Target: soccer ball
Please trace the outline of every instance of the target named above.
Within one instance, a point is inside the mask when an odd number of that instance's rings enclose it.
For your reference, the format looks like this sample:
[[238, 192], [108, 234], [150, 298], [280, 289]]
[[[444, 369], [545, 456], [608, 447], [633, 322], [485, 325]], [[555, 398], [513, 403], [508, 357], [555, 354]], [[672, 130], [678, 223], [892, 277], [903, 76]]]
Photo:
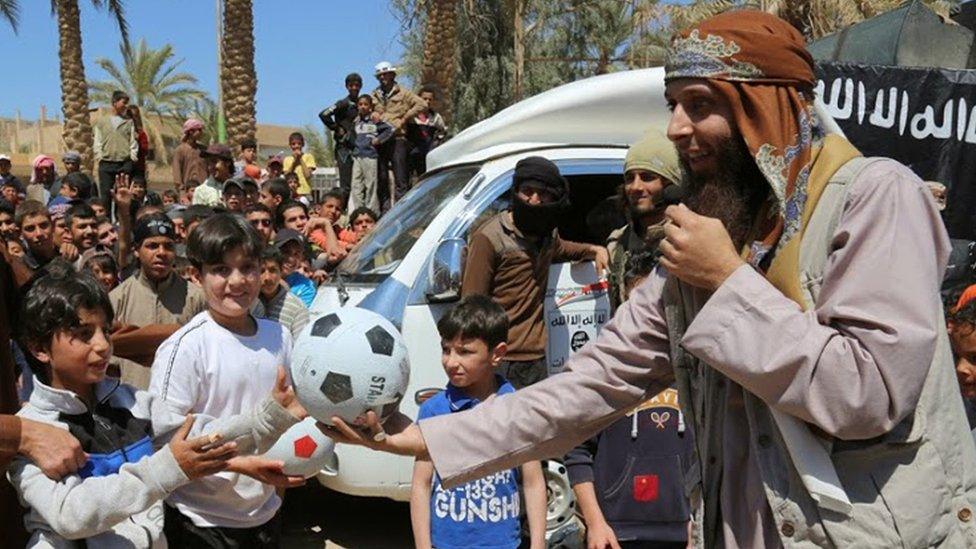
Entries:
[[264, 456], [268, 459], [284, 462], [283, 472], [287, 475], [309, 478], [322, 471], [330, 475], [335, 475], [337, 471], [337, 460], [334, 450], [335, 442], [320, 431], [314, 418], [307, 418], [288, 429], [268, 451]]
[[309, 323], [297, 337], [292, 354], [291, 372], [297, 398], [311, 416], [323, 423], [331, 425], [331, 418], [336, 415], [351, 425], [372, 409], [382, 420], [395, 411], [407, 388], [410, 367], [406, 347], [397, 329], [386, 319], [374, 312], [359, 308], [341, 308], [320, 317]]

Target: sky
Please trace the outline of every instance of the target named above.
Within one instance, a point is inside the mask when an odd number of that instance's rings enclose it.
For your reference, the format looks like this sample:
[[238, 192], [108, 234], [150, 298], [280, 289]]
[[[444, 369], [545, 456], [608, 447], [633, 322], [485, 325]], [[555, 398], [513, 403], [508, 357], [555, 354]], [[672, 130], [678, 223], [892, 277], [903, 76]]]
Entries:
[[[363, 75], [366, 89], [375, 87], [371, 68], [383, 59], [396, 63], [402, 53], [398, 21], [386, 0], [361, 0], [354, 2], [339, 0], [254, 0], [255, 65], [258, 79], [257, 116], [259, 123], [301, 126], [308, 124], [320, 125], [316, 113], [345, 94], [343, 83], [345, 75], [354, 71]], [[12, 117], [18, 108], [25, 119], [37, 119], [41, 104], [46, 106], [49, 118], [61, 114], [57, 24], [46, 0], [20, 0], [21, 12], [17, 35], [4, 20], [0, 20], [4, 76], [0, 88], [0, 117]], [[200, 88], [217, 98], [216, 5], [214, 0], [129, 0], [125, 3], [131, 43], [144, 37], [153, 49], [172, 43], [176, 59], [183, 59], [180, 69], [197, 76]], [[114, 20], [106, 12], [93, 10], [89, 0], [80, 0], [86, 77], [90, 80], [108, 79], [94, 59], [106, 57], [121, 65], [120, 36]]]

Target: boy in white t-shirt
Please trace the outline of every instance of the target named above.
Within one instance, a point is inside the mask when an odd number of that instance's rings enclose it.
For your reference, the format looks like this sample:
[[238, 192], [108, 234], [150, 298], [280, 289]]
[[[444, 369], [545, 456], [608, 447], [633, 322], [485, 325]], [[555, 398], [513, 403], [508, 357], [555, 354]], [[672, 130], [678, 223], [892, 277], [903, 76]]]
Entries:
[[[242, 216], [219, 214], [202, 221], [190, 234], [186, 253], [199, 273], [207, 302], [207, 310], [197, 315], [160, 346], [153, 365], [150, 391], [182, 414], [202, 414], [219, 418], [249, 410], [275, 386], [277, 366], [289, 364], [292, 342], [290, 332], [279, 323], [252, 317], [250, 308], [257, 298], [260, 286], [261, 251], [266, 243]], [[275, 547], [279, 545], [280, 523], [277, 512], [282, 503], [274, 488], [294, 486], [302, 482], [301, 477], [286, 477], [281, 470], [283, 463], [247, 455], [230, 460], [227, 471], [199, 479], [176, 490], [166, 501], [165, 533], [171, 547]]]

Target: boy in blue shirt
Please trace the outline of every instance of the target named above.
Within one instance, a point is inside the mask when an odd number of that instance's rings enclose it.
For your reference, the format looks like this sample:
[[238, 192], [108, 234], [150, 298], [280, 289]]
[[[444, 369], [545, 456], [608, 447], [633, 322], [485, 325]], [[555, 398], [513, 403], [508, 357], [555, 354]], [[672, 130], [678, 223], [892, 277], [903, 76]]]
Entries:
[[[415, 547], [422, 549], [450, 549], [471, 548], [514, 549], [521, 544], [519, 472], [513, 469], [485, 477], [452, 489], [443, 488], [430, 460], [417, 458], [414, 469], [410, 505]], [[505, 311], [487, 296], [472, 295], [463, 299], [438, 322], [442, 352], [442, 364], [449, 378], [447, 388], [421, 405], [418, 420], [469, 409], [489, 398], [514, 392], [514, 387], [494, 371], [506, 353], [509, 322]], [[540, 549], [545, 546], [546, 490], [540, 462], [532, 461], [521, 466], [521, 477], [531, 548]]]

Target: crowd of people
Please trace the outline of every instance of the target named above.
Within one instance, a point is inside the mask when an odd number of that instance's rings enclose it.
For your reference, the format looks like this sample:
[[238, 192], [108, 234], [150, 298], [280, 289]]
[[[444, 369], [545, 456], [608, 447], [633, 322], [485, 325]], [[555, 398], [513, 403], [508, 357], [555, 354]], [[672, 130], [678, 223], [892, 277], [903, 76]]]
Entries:
[[[322, 430], [342, 442], [415, 457], [410, 509], [416, 547], [545, 547], [546, 488], [539, 460], [563, 457], [587, 532], [587, 547], [968, 546], [975, 539], [976, 449], [970, 430], [976, 393], [976, 286], [967, 281], [950, 291], [948, 317], [941, 316], [938, 292], [951, 247], [930, 189], [905, 166], [886, 158], [865, 159], [846, 139], [823, 128], [808, 93], [814, 85], [813, 63], [797, 30], [767, 13], [740, 10], [710, 18], [674, 38], [668, 54], [666, 97], [673, 112], [666, 136], [650, 133], [628, 149], [619, 195], [628, 220], [603, 246], [563, 240], [556, 225], [569, 204], [570, 185], [553, 162], [535, 155], [517, 162], [511, 204], [471, 233], [461, 300], [437, 321], [446, 388], [421, 404], [417, 419], [394, 414], [382, 425], [371, 411], [355, 429], [338, 418]], [[7, 476], [25, 506], [31, 547], [63, 546], [66, 540], [85, 539], [89, 546], [151, 546], [165, 538], [173, 547], [275, 547], [280, 545], [280, 489], [301, 483], [258, 454], [306, 414], [286, 379], [293, 338], [307, 323], [317, 287], [409, 185], [411, 171], [428, 151], [411, 134], [419, 126], [432, 147], [443, 135], [427, 89], [418, 97], [397, 85], [393, 68], [382, 62], [375, 71], [381, 87], [361, 97], [362, 78], [346, 78], [347, 96], [321, 113], [334, 134], [342, 184], [316, 201], [308, 200], [314, 162], [300, 134], [290, 136], [291, 154], [258, 167], [254, 143], [244, 142], [237, 157], [228, 146], [198, 144], [202, 123], [189, 119], [173, 165], [175, 188], [155, 198], [127, 164], [138, 162], [138, 129], [122, 102], [99, 128], [99, 194], [69, 154], [59, 179], [50, 158], [35, 159], [31, 188], [19, 189], [0, 156], [3, 308], [0, 336], [18, 336], [2, 350], [5, 414], [0, 416], [0, 456], [12, 459]], [[551, 262], [588, 259], [606, 272], [615, 315], [598, 337], [571, 358], [564, 373], [548, 376], [543, 302]], [[662, 207], [665, 188], [682, 187], [684, 204]]]
[[[59, 546], [64, 540], [86, 538], [91, 547], [120, 540], [140, 546], [163, 539], [163, 515], [171, 546], [277, 545], [280, 520], [274, 486], [293, 486], [301, 480], [284, 476], [278, 463], [242, 455], [266, 449], [284, 429], [305, 415], [289, 389], [278, 385], [277, 368], [288, 363], [292, 339], [306, 324], [318, 288], [424, 169], [425, 154], [447, 136], [443, 120], [427, 103], [434, 100], [433, 88], [425, 88], [419, 96], [395, 83], [395, 68], [384, 62], [375, 71], [379, 85], [374, 93], [359, 95], [363, 79], [355, 73], [345, 78], [348, 95], [320, 115], [334, 133], [339, 186], [313, 193], [312, 178], [317, 163], [298, 132], [289, 135], [290, 154], [274, 154], [259, 166], [255, 141], [245, 139], [236, 151], [222, 143], [201, 144], [204, 122], [191, 118], [182, 125], [183, 137], [172, 156], [172, 185], [159, 193], [148, 188], [145, 162], [152, 157], [138, 111], [123, 91], [113, 93], [111, 112], [95, 121], [95, 174], [84, 173], [81, 155], [72, 150], [61, 156], [62, 169], [46, 154], [35, 157], [27, 185], [11, 173], [11, 157], [0, 154], [0, 239], [3, 262], [5, 355], [13, 359], [15, 378], [5, 379], [4, 413], [23, 407], [20, 424], [0, 424], [1, 433], [21, 439], [14, 449], [32, 459], [18, 459], [10, 468], [10, 479], [30, 512], [26, 519], [32, 546]], [[78, 461], [58, 462], [58, 451], [39, 459], [28, 442], [41, 440], [42, 448], [74, 451]], [[41, 427], [47, 422], [68, 427], [69, 440]], [[76, 420], [62, 421], [62, 413], [81, 413]], [[192, 413], [197, 419], [182, 426], [184, 416]], [[199, 479], [220, 470], [224, 476]], [[139, 461], [139, 469], [120, 468]]]

